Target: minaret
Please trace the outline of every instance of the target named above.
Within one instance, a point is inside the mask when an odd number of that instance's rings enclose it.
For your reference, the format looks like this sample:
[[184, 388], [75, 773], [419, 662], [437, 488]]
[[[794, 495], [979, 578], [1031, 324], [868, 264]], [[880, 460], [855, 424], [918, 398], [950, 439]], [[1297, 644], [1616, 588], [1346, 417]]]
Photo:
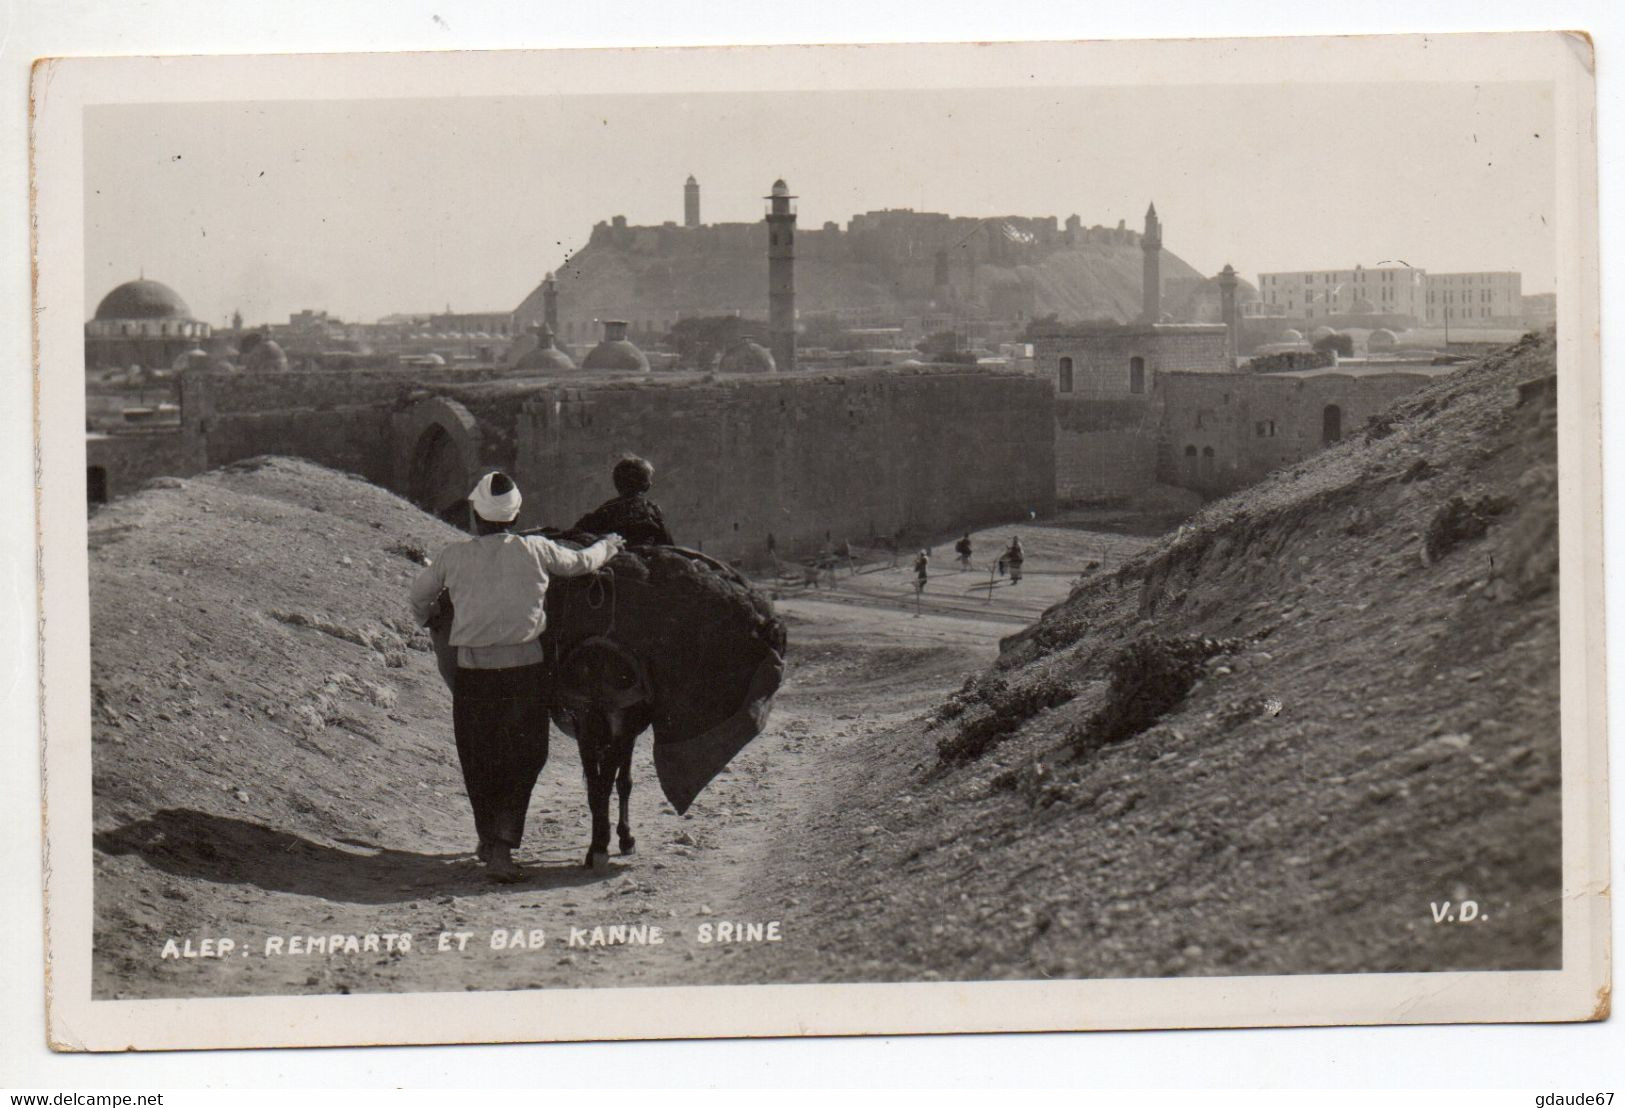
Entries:
[[690, 175], [687, 179], [684, 189], [684, 226], [688, 228], [696, 228], [701, 225], [700, 212], [700, 187], [694, 176]]
[[543, 307], [543, 318], [546, 325], [556, 336], [558, 332], [558, 300], [557, 285], [552, 271], [545, 275], [542, 285]]
[[1160, 255], [1162, 244], [1162, 228], [1153, 202], [1148, 208], [1145, 218], [1145, 228], [1141, 243], [1144, 254], [1142, 295], [1143, 299], [1142, 317], [1145, 322], [1154, 324], [1160, 320], [1161, 312]]
[[796, 220], [794, 200], [784, 180], [779, 178], [772, 186], [766, 218], [769, 232], [768, 268], [770, 349], [779, 372], [787, 372], [796, 369], [796, 324], [794, 278], [794, 235]]
[[1218, 277], [1221, 297], [1221, 318], [1227, 330], [1227, 355], [1233, 367], [1238, 347], [1238, 326], [1236, 296], [1238, 277], [1233, 267], [1228, 262]]

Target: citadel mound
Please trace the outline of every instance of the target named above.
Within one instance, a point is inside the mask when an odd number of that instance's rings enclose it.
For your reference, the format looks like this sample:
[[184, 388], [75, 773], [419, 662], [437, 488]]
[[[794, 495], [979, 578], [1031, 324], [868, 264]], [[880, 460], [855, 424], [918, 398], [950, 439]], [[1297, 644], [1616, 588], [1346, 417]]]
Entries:
[[[1086, 575], [1067, 600], [1005, 643], [1000, 662], [930, 716], [874, 741], [828, 792], [835, 799], [764, 867], [788, 877], [763, 892], [812, 904], [820, 980], [919, 979], [950, 963], [962, 977], [1083, 977], [1555, 968], [1561, 963], [1555, 345], [1549, 331], [1426, 386], [1332, 449], [1205, 509], [1190, 524], [1112, 574]], [[1429, 903], [1475, 901], [1486, 923], [1435, 923]]]
[[[841, 225], [803, 226], [794, 233], [796, 310], [803, 315], [829, 313], [848, 320], [921, 318], [999, 321], [1016, 327], [1031, 318], [1134, 320], [1142, 313], [1144, 262], [1141, 233], [1125, 227], [1084, 226], [1076, 215], [1061, 224], [1053, 217], [960, 217], [902, 209], [862, 213]], [[636, 226], [619, 217], [595, 226], [588, 242], [560, 267], [555, 282], [543, 281], [516, 310], [515, 320], [521, 328], [547, 319], [551, 299], [561, 340], [577, 344], [596, 341], [598, 319], [626, 319], [635, 334], [655, 334], [682, 317], [759, 313], [768, 277], [769, 228], [764, 222], [700, 224], [695, 223]], [[1217, 293], [1212, 281], [1164, 248], [1159, 260], [1163, 303], [1177, 318], [1217, 319]], [[1243, 282], [1245, 296], [1257, 295]]]

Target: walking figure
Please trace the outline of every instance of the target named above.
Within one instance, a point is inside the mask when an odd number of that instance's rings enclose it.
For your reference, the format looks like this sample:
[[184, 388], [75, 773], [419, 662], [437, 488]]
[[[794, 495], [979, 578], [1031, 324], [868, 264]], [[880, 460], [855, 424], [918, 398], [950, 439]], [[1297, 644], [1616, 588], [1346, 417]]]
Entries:
[[973, 549], [970, 534], [966, 533], [955, 545], [958, 563], [962, 571], [968, 571], [971, 567]]
[[928, 579], [929, 555], [926, 549], [920, 549], [914, 563], [915, 582], [914, 587], [916, 603], [916, 617], [920, 614], [920, 610], [923, 600], [923, 592], [926, 586]]
[[1001, 561], [1008, 569], [1012, 585], [1019, 583], [1021, 579], [1024, 559], [1024, 552], [1018, 536], [1014, 536]]

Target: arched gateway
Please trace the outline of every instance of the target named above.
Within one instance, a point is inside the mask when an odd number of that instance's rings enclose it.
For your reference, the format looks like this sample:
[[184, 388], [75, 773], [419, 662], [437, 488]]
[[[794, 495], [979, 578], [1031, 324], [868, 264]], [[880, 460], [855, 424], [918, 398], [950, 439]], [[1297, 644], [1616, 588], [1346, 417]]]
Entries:
[[477, 420], [461, 403], [442, 397], [432, 397], [418, 402], [395, 418], [394, 487], [420, 507], [446, 521], [460, 526], [466, 523], [465, 500], [476, 478], [480, 454], [480, 432]]

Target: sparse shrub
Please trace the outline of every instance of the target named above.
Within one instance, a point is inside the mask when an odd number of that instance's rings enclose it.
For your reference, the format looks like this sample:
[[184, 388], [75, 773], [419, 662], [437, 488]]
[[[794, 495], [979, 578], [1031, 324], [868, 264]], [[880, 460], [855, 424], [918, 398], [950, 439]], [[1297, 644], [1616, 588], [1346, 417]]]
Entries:
[[1342, 332], [1334, 332], [1315, 341], [1312, 345], [1315, 351], [1324, 352], [1334, 352], [1341, 357], [1352, 357], [1354, 353], [1354, 344], [1352, 336]]
[[1382, 413], [1368, 418], [1364, 432], [1364, 438], [1367, 443], [1381, 440], [1392, 434], [1394, 429], [1394, 420], [1391, 413]]
[[1005, 691], [1008, 687], [1008, 680], [1002, 676], [991, 674], [971, 674], [966, 679], [959, 690], [953, 694], [936, 709], [927, 726], [932, 728], [959, 718], [968, 710], [976, 705], [985, 703], [989, 697]]
[[1505, 499], [1485, 495], [1472, 502], [1456, 495], [1436, 512], [1428, 527], [1425, 537], [1425, 548], [1429, 562], [1437, 561], [1461, 543], [1482, 537], [1495, 517], [1503, 513], [1510, 504]]
[[1146, 636], [1119, 650], [1109, 663], [1110, 681], [1105, 705], [1077, 727], [1069, 737], [1076, 756], [1084, 756], [1104, 746], [1131, 738], [1156, 724], [1165, 713], [1181, 701], [1203, 673], [1204, 663], [1215, 655], [1232, 652], [1240, 646], [1239, 640], [1206, 638], [1170, 638]]
[[962, 762], [977, 758], [1015, 732], [1022, 724], [1040, 711], [1066, 703], [1077, 695], [1077, 689], [1071, 682], [1056, 676], [1044, 676], [1020, 685], [1006, 686], [986, 697], [985, 703], [966, 715], [954, 734], [938, 740], [938, 756], [943, 763]]
[[1033, 807], [1048, 807], [1059, 801], [1071, 798], [1073, 790], [1072, 783], [1060, 778], [1051, 766], [1041, 761], [1034, 760], [1003, 771], [995, 776], [990, 783], [994, 790], [1017, 793]]
[[416, 543], [404, 541], [393, 544], [387, 548], [389, 553], [398, 555], [418, 565], [427, 565], [429, 561], [428, 553]]
[[1406, 470], [1400, 479], [1401, 483], [1407, 484], [1429, 479], [1435, 475], [1437, 471], [1426, 458], [1417, 458]]

